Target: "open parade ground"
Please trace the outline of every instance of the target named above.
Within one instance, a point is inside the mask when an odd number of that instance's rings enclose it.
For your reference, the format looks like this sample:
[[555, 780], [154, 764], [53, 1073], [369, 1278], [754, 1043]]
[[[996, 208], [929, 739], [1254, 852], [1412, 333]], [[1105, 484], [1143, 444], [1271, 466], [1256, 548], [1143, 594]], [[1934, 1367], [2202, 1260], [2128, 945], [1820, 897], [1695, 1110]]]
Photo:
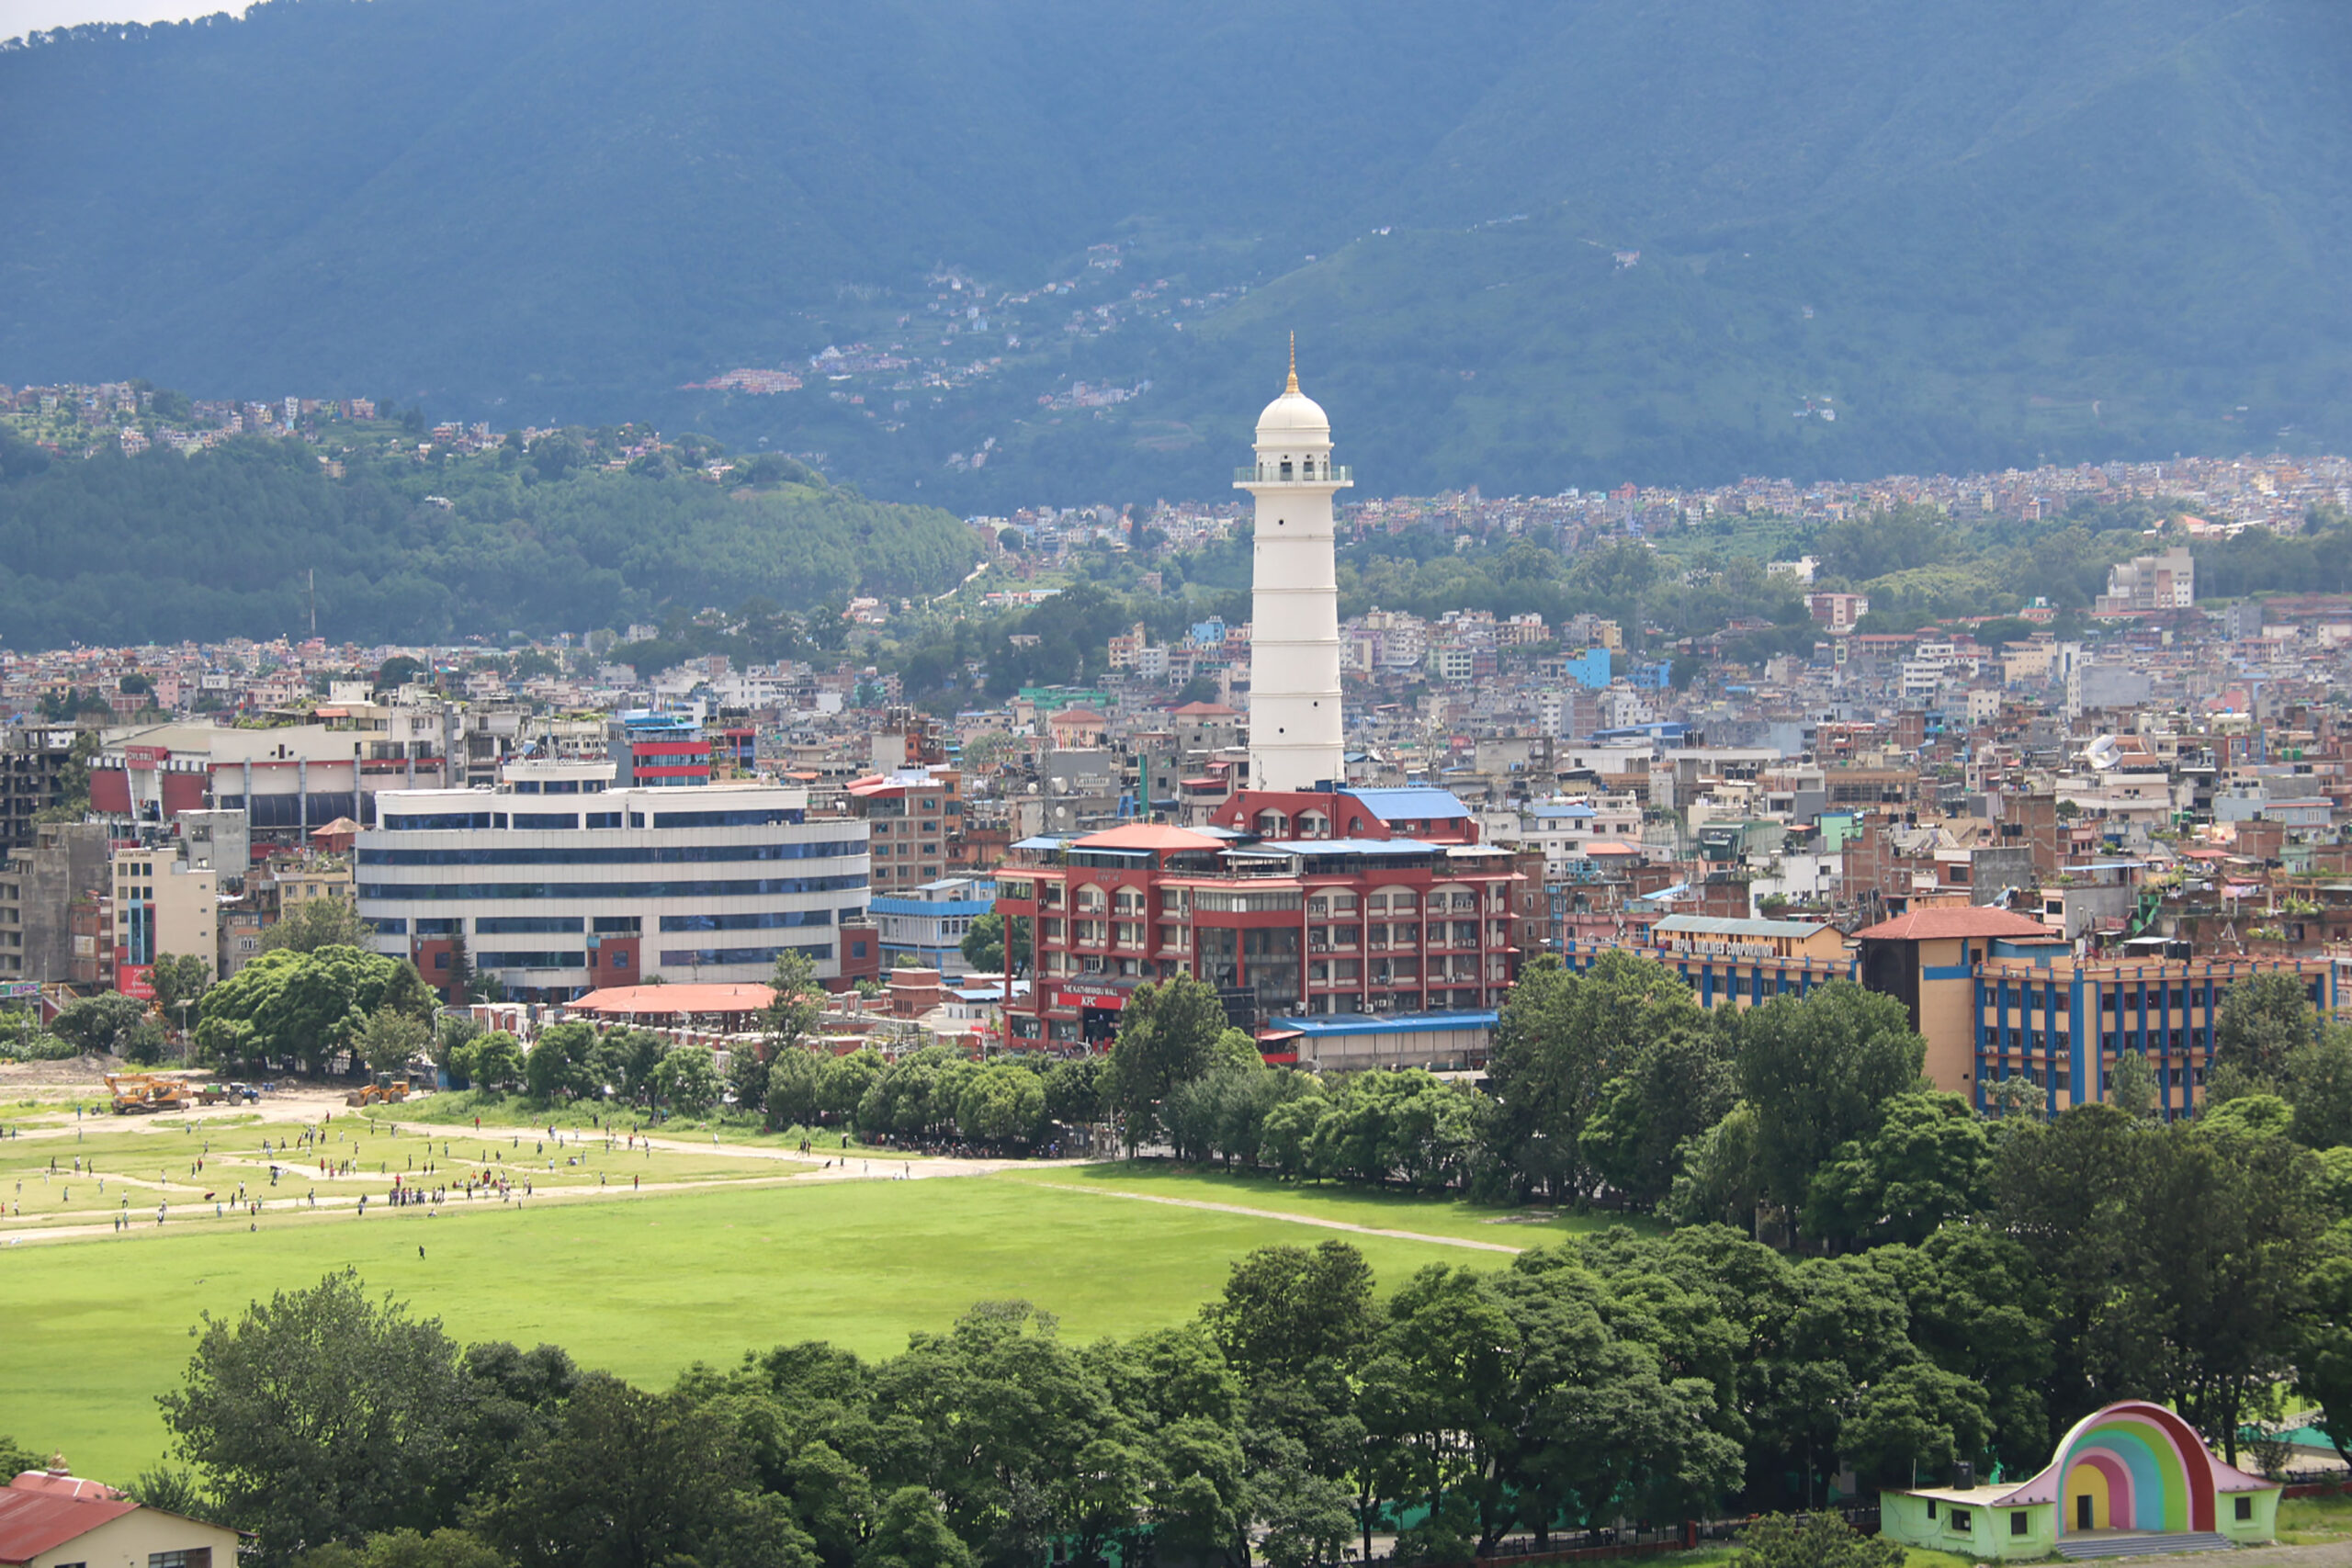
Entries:
[[[1189, 1317], [1251, 1247], [1348, 1235], [1388, 1287], [1431, 1260], [1489, 1266], [1559, 1235], [1565, 1223], [1419, 1201], [1138, 1168], [811, 1156], [775, 1146], [707, 1145], [562, 1129], [559, 1144], [544, 1129], [390, 1129], [339, 1114], [308, 1143], [289, 1104], [141, 1122], [45, 1114], [0, 1144], [0, 1432], [65, 1453], [80, 1473], [125, 1480], [165, 1458], [154, 1396], [179, 1382], [200, 1314], [233, 1316], [249, 1302], [345, 1267], [444, 1323], [456, 1339], [559, 1343], [582, 1363], [658, 1387], [695, 1360], [721, 1362], [781, 1342], [821, 1338], [875, 1356], [902, 1349], [910, 1332], [943, 1329], [976, 1301], [1022, 1296], [1057, 1314], [1069, 1337], [1123, 1335]], [[384, 1201], [395, 1175], [427, 1198], [396, 1208]]]

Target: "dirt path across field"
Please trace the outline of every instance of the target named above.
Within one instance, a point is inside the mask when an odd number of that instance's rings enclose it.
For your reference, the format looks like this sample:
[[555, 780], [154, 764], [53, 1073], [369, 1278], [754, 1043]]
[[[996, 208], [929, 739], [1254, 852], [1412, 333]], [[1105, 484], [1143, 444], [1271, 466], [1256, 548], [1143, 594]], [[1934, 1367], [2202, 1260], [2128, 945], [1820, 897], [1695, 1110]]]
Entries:
[[1372, 1226], [1290, 1212], [1269, 1210], [1240, 1205], [1055, 1182], [1040, 1182], [1034, 1185], [1062, 1190], [1290, 1223], [1360, 1235], [1433, 1244], [1516, 1256], [1527, 1249], [1505, 1244]]

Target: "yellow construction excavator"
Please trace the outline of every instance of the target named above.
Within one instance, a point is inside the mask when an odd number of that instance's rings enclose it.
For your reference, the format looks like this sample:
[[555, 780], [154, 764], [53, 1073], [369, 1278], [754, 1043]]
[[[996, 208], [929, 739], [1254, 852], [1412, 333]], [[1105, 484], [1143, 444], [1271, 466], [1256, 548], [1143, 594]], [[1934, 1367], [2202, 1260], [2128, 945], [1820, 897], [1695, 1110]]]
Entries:
[[148, 1074], [107, 1075], [105, 1081], [113, 1100], [113, 1109], [117, 1114], [147, 1114], [170, 1111], [186, 1111], [193, 1100], [187, 1084], [173, 1077]]

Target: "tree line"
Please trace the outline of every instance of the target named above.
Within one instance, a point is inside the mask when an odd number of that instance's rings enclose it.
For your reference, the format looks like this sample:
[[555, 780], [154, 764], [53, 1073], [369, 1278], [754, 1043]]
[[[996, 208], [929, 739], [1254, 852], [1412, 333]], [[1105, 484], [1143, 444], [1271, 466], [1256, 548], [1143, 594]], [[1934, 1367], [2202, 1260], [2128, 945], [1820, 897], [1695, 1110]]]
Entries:
[[745, 465], [731, 486], [703, 482], [658, 454], [619, 472], [590, 461], [580, 433], [559, 433], [476, 456], [418, 457], [413, 449], [349, 452], [334, 476], [302, 442], [241, 437], [185, 457], [167, 449], [58, 462], [0, 430], [0, 555], [16, 568], [0, 585], [0, 617], [24, 647], [274, 636], [304, 623], [312, 571], [322, 631], [360, 642], [446, 640], [469, 631], [574, 630], [659, 618], [662, 606], [735, 604], [752, 594], [784, 604], [844, 601], [857, 592], [898, 595], [943, 592], [968, 570], [977, 552], [961, 523], [938, 509], [873, 502], [782, 457]]
[[[177, 1464], [141, 1476], [135, 1495], [253, 1531], [260, 1568], [967, 1568], [1168, 1561], [1313, 1568], [1394, 1531], [1396, 1562], [1450, 1564], [1518, 1529], [1551, 1542], [1616, 1524], [1670, 1524], [1742, 1505], [1820, 1503], [1840, 1453], [1863, 1479], [1895, 1479], [1985, 1425], [1947, 1337], [2008, 1326], [1997, 1303], [1960, 1322], [1949, 1292], [1933, 1295], [1943, 1337], [1907, 1332], [1932, 1273], [1878, 1259], [1790, 1259], [1719, 1226], [1659, 1238], [1620, 1229], [1524, 1254], [1496, 1271], [1431, 1264], [1383, 1292], [1361, 1253], [1343, 1241], [1253, 1251], [1192, 1320], [1128, 1338], [1071, 1343], [1049, 1313], [1023, 1301], [987, 1302], [878, 1361], [809, 1341], [690, 1369], [663, 1393], [580, 1368], [556, 1346], [462, 1345], [347, 1271], [201, 1325], [184, 1382], [160, 1399]], [[1860, 1550], [1840, 1527], [1812, 1554], [1771, 1555], [1772, 1529], [1749, 1560], [1758, 1567], [1900, 1562]]]
[[[2322, 1426], [2352, 1449], [2352, 1026], [2321, 1023], [2295, 976], [2260, 976], [2224, 993], [2204, 1110], [2193, 1120], [2159, 1121], [2154, 1069], [2133, 1055], [2119, 1062], [2104, 1102], [2044, 1118], [2042, 1089], [2022, 1077], [1987, 1086], [1991, 1115], [1921, 1079], [1925, 1048], [1900, 1003], [1841, 981], [1743, 1010], [1705, 1010], [1674, 971], [1652, 959], [1611, 953], [1579, 975], [1549, 957], [1532, 964], [1502, 1010], [1486, 1091], [1417, 1070], [1308, 1076], [1217, 1046], [1223, 1022], [1212, 991], [1182, 979], [1136, 992], [1104, 1071], [1103, 1101], [1130, 1149], [1163, 1145], [1179, 1156], [1295, 1179], [1325, 1179], [1639, 1213], [1682, 1235], [1721, 1226], [1791, 1256], [1919, 1272], [1918, 1291], [1976, 1300], [1939, 1340], [1985, 1423], [1949, 1422], [1950, 1451], [2012, 1470], [2037, 1463], [2056, 1431], [2114, 1398], [2146, 1397], [2170, 1402], [2234, 1458], [2242, 1429], [2285, 1414], [2290, 1397], [2323, 1408]], [[1993, 1333], [1974, 1314], [2002, 1304], [2014, 1314]]]

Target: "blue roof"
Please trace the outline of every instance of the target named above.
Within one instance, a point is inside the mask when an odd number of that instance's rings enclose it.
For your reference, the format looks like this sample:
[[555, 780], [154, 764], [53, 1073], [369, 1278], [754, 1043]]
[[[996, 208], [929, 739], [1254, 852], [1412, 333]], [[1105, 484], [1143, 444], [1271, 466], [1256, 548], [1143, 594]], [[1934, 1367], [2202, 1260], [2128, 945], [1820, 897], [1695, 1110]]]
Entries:
[[931, 916], [954, 917], [982, 914], [993, 911], [994, 904], [990, 899], [945, 900], [933, 901], [879, 896], [869, 898], [867, 907], [870, 913], [884, 913], [911, 917]]
[[1493, 1010], [1415, 1012], [1381, 1015], [1345, 1013], [1278, 1018], [1268, 1021], [1280, 1029], [1318, 1037], [1378, 1033], [1413, 1033], [1495, 1027], [1498, 1021], [1498, 1012]]
[[1582, 801], [1561, 804], [1539, 803], [1532, 807], [1532, 815], [1538, 818], [1549, 819], [1566, 818], [1588, 818], [1597, 817], [1597, 809]]
[[1430, 787], [1412, 787], [1349, 789], [1341, 792], [1361, 802], [1383, 821], [1442, 819], [1469, 818], [1469, 809], [1450, 791]]

